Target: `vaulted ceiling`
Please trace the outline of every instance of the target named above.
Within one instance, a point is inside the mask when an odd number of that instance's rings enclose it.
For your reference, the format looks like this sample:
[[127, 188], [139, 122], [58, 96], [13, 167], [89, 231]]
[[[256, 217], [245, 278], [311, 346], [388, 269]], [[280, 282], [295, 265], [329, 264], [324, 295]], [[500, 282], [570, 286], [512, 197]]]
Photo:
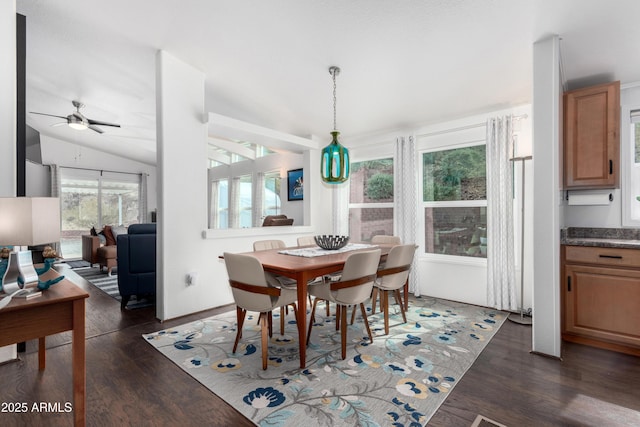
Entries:
[[331, 64], [343, 69], [337, 79], [337, 124], [347, 146], [349, 137], [437, 122], [532, 102], [533, 43], [552, 34], [560, 35], [564, 79], [571, 87], [616, 79], [627, 85], [640, 81], [640, 58], [637, 43], [640, 38], [640, 0], [407, 0], [403, 1], [363, 0], [247, 0], [243, 1], [169, 0], [16, 0], [18, 12], [27, 17], [27, 110], [64, 116], [73, 112], [72, 99], [86, 104], [82, 112], [91, 119], [121, 124], [121, 128], [103, 127], [104, 133], [74, 130], [66, 126], [52, 126], [62, 120], [27, 113], [27, 123], [43, 134], [155, 165], [155, 55], [159, 48], [203, 71], [206, 76], [205, 106], [211, 112], [299, 136], [316, 136], [328, 140], [333, 125]]

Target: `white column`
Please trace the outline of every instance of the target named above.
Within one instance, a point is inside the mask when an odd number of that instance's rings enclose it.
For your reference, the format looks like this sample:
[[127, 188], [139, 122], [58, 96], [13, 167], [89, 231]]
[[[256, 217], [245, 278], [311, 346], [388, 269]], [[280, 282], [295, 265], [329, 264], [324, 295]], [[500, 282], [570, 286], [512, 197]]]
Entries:
[[164, 51], [158, 51], [156, 58], [156, 109], [158, 157], [158, 203], [159, 207], [157, 245], [157, 317], [162, 320], [201, 310], [213, 306], [203, 296], [207, 291], [205, 286], [209, 280], [206, 274], [198, 274], [201, 279], [196, 285], [187, 287], [185, 278], [188, 273], [204, 273], [215, 261], [218, 255], [207, 247], [201, 233], [207, 229], [207, 129], [204, 108], [205, 75], [200, 71], [181, 61]]
[[[8, 197], [15, 196], [16, 186], [16, 98], [16, 6], [15, 1], [1, 1], [0, 6], [0, 91], [0, 97], [0, 197]], [[0, 347], [0, 362], [17, 359], [16, 345]]]
[[537, 165], [546, 165], [534, 169], [533, 214], [534, 231], [533, 236], [534, 279], [533, 290], [533, 324], [532, 351], [559, 357], [561, 353], [560, 306], [560, 243], [562, 178], [561, 137], [561, 106], [562, 92], [559, 68], [559, 40], [556, 35], [534, 43], [533, 102], [533, 157]]

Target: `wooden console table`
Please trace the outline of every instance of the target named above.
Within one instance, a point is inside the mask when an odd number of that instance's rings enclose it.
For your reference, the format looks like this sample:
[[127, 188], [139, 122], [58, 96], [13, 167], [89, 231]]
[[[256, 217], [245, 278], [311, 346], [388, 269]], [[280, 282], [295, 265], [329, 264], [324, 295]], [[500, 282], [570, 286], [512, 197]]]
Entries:
[[[44, 370], [46, 365], [45, 336], [72, 330], [73, 409], [75, 426], [84, 426], [86, 421], [85, 415], [86, 405], [86, 366], [85, 343], [85, 298], [89, 297], [87, 292], [65, 279], [43, 292], [41, 296], [27, 300], [23, 299], [13, 299], [8, 306], [0, 310], [0, 347], [37, 338], [39, 342], [38, 350], [39, 370]], [[40, 277], [43, 281], [60, 276], [55, 270], [49, 270]]]

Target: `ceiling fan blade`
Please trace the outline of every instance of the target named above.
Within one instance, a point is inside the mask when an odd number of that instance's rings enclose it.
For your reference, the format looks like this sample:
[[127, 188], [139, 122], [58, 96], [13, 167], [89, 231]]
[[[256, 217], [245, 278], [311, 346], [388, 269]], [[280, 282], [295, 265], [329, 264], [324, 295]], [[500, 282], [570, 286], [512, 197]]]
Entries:
[[65, 116], [53, 115], [51, 114], [35, 112], [31, 112], [29, 113], [35, 114], [47, 116], [59, 118], [67, 120], [66, 119], [68, 118]]
[[115, 127], [122, 127], [118, 124], [115, 124], [106, 122], [96, 121], [98, 120], [87, 119], [90, 125], [108, 126]]
[[53, 127], [57, 127], [61, 126], [68, 125], [68, 122], [59, 122], [61, 123], [57, 123], [50, 125]]
[[93, 125], [89, 125], [88, 128], [100, 134], [104, 133], [104, 131], [97, 127]]

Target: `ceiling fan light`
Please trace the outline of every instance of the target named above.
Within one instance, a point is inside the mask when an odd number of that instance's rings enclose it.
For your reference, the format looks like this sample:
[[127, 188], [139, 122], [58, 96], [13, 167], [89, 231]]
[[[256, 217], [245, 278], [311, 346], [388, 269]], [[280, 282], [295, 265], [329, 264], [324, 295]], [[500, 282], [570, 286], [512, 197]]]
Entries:
[[87, 126], [81, 123], [69, 123], [68, 126], [76, 130], [83, 130], [87, 129]]
[[67, 118], [67, 119], [69, 127], [70, 127], [76, 130], [84, 130], [88, 128], [88, 124], [73, 115], [72, 115]]

